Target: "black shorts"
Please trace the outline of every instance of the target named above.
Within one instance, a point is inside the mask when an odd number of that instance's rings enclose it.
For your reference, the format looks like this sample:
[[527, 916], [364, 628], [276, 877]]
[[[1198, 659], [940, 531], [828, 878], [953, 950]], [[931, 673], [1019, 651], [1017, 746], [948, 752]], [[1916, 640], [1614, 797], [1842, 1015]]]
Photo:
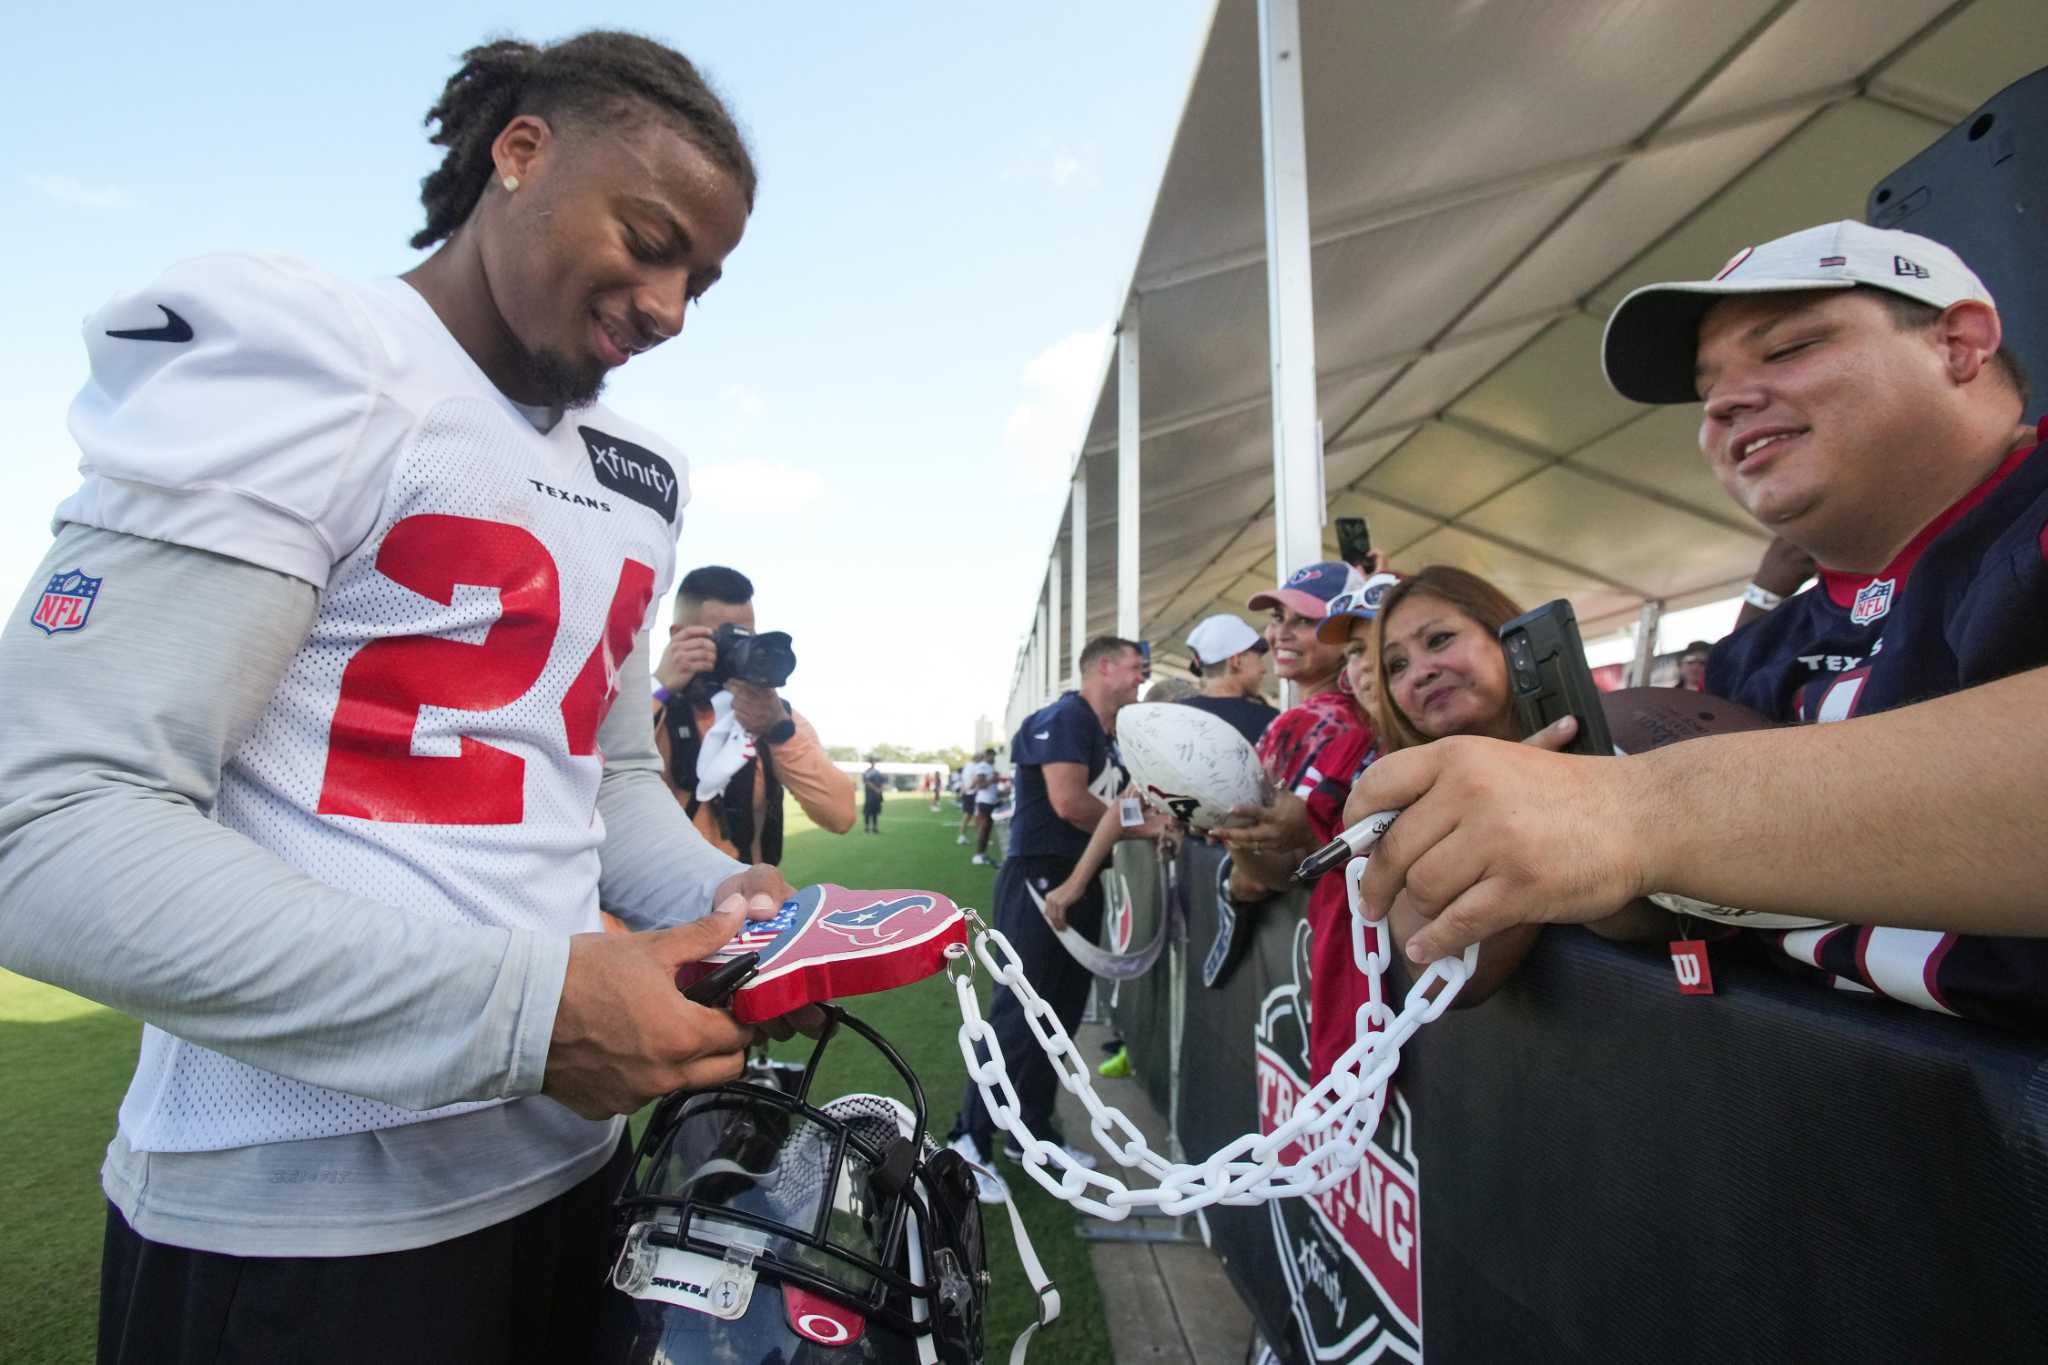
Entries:
[[404, 1251], [345, 1257], [238, 1257], [166, 1245], [144, 1239], [109, 1203], [101, 1272], [99, 1365], [195, 1365], [245, 1361], [321, 1365], [374, 1361], [433, 1361], [450, 1365], [502, 1365], [506, 1362], [546, 1363], [587, 1360], [602, 1300], [610, 1204], [630, 1168], [631, 1147], [625, 1141], [603, 1169], [545, 1204], [501, 1223], [434, 1245]]
[[960, 803], [963, 814], [973, 814], [975, 806], [975, 800], [973, 794], [963, 794], [960, 798]]

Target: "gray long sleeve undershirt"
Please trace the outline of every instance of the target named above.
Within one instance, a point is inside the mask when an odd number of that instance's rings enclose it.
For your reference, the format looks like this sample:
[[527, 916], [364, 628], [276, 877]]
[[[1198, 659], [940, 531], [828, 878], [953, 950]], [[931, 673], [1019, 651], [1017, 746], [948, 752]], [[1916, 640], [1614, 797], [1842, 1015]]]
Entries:
[[[202, 551], [74, 525], [63, 529], [0, 636], [0, 965], [130, 1013], [181, 1037], [278, 1074], [413, 1109], [538, 1092], [567, 963], [567, 938], [488, 927], [444, 924], [319, 883], [212, 818], [224, 764], [251, 731], [313, 620], [317, 594], [303, 581]], [[645, 709], [647, 647], [641, 638], [620, 674], [621, 699], [598, 732], [608, 761], [597, 804], [606, 825], [600, 893], [604, 905], [635, 926], [681, 922], [705, 913], [715, 884], [741, 867], [703, 842], [662, 786]], [[52, 573], [81, 566], [105, 580], [85, 630], [47, 637], [28, 622], [33, 599]]]

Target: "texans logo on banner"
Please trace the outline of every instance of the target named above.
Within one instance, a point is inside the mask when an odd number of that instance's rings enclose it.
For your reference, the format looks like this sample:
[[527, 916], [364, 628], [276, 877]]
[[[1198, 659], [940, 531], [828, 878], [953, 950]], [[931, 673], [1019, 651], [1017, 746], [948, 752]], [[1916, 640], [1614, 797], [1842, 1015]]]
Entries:
[[770, 919], [749, 922], [722, 950], [678, 975], [678, 985], [686, 987], [720, 964], [746, 951], [760, 954], [756, 973], [733, 994], [729, 1006], [736, 1020], [747, 1024], [783, 1015], [808, 1004], [890, 989], [926, 978], [944, 967], [948, 945], [966, 943], [965, 915], [951, 900], [935, 893], [908, 890], [854, 891], [831, 883], [803, 888]]
[[1105, 870], [1102, 874], [1104, 889], [1105, 913], [1104, 934], [1107, 949], [1116, 953], [1129, 952], [1135, 937], [1135, 907], [1128, 882], [1121, 874], [1113, 870]]
[[[1320, 1195], [1270, 1201], [1267, 1209], [1295, 1320], [1306, 1347], [1317, 1361], [1373, 1361], [1388, 1355], [1415, 1362], [1422, 1360], [1419, 1178], [1410, 1111], [1397, 1089], [1390, 1088], [1381, 1124], [1358, 1166], [1342, 1183]], [[1261, 1132], [1274, 1132], [1309, 1088], [1309, 925], [1297, 925], [1293, 949], [1295, 980], [1268, 993], [1261, 1005], [1256, 1041], [1257, 1085]], [[1300, 1160], [1304, 1149], [1291, 1143], [1278, 1154], [1284, 1163]]]

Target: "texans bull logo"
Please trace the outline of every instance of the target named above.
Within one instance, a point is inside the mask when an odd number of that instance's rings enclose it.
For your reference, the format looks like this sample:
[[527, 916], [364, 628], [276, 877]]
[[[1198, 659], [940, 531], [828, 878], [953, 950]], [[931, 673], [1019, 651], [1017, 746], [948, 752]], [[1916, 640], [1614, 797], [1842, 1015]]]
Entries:
[[1167, 792], [1155, 784], [1148, 783], [1146, 789], [1154, 804], [1163, 808], [1184, 824], [1192, 825], [1196, 814], [1201, 802], [1195, 797]]
[[[1414, 1149], [1414, 1118], [1398, 1087], [1390, 1085], [1381, 1121], [1358, 1166], [1332, 1189], [1307, 1198], [1271, 1200], [1265, 1208], [1304, 1357], [1318, 1361], [1422, 1360], [1421, 1220], [1419, 1166]], [[1310, 1087], [1309, 1034], [1312, 997], [1309, 924], [1297, 924], [1292, 946], [1293, 980], [1270, 991], [1262, 1001], [1254, 1039], [1260, 1129], [1269, 1134], [1287, 1120]], [[1280, 1150], [1282, 1161], [1298, 1161], [1306, 1154], [1297, 1143]]]
[[827, 883], [802, 889], [769, 920], [751, 922], [719, 952], [700, 965], [699, 975], [742, 952], [758, 953], [757, 973], [733, 994], [729, 1008], [737, 1021], [749, 1023], [779, 1016], [803, 1006], [849, 995], [873, 993], [918, 981], [942, 969], [949, 945], [966, 943], [965, 915], [951, 900], [936, 893], [906, 890], [858, 891]]

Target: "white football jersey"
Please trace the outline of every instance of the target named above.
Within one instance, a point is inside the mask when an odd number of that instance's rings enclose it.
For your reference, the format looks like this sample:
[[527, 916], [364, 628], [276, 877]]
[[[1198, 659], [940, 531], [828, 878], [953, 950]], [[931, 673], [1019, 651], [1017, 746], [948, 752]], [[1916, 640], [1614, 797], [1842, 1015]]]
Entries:
[[[286, 257], [220, 254], [176, 265], [145, 291], [115, 299], [85, 324], [93, 374], [70, 414], [86, 480], [56, 518], [196, 547], [292, 574], [321, 589], [315, 622], [258, 724], [225, 770], [216, 818], [320, 881], [434, 919], [569, 934], [598, 929], [598, 725], [615, 696], [617, 670], [671, 580], [687, 467], [663, 442], [600, 406], [570, 411], [546, 433], [492, 385], [407, 283], [346, 283]], [[122, 1132], [137, 1151], [198, 1151], [390, 1128], [481, 1105], [416, 1112], [294, 1081], [146, 1027], [137, 1073], [121, 1109]]]

